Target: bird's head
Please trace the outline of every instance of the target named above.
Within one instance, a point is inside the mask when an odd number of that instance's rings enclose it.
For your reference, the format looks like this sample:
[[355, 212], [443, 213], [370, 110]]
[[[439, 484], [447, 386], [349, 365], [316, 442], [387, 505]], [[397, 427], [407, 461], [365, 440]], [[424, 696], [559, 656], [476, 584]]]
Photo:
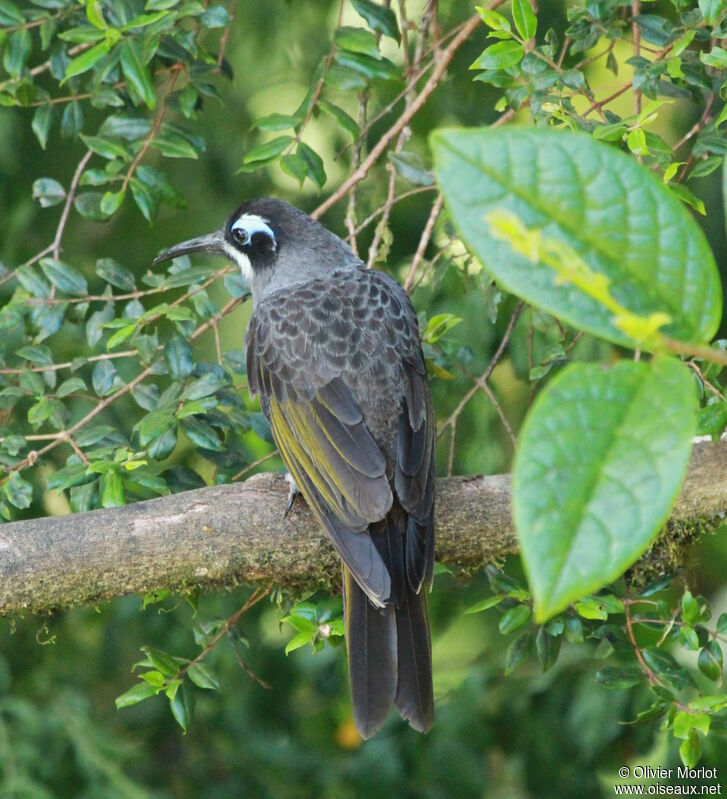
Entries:
[[223, 255], [236, 263], [256, 299], [273, 291], [325, 275], [329, 269], [359, 265], [360, 261], [345, 243], [305, 213], [284, 201], [274, 198], [261, 198], [246, 202], [237, 208], [220, 230], [182, 242], [161, 252], [154, 260], [154, 264], [195, 252], [202, 252]]

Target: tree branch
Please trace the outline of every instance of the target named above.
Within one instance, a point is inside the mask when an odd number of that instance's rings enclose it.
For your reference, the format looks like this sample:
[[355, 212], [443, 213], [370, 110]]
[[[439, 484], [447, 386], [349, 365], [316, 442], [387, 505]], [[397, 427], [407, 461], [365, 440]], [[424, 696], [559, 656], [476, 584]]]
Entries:
[[[113, 509], [17, 522], [0, 526], [0, 615], [29, 610], [33, 612], [163, 588], [179, 590], [272, 581], [293, 591], [337, 583], [340, 576], [337, 555], [303, 502], [297, 501], [288, 519], [283, 518], [288, 486], [281, 476], [263, 472], [242, 483], [210, 487]], [[516, 552], [517, 547], [510, 509], [510, 475], [444, 478], [438, 481], [436, 513], [437, 560], [457, 569], [472, 570]], [[635, 579], [646, 580], [674, 570], [685, 559], [684, 545], [719, 525], [727, 512], [727, 437], [715, 445], [703, 438], [696, 441], [686, 481], [664, 534], [631, 571]]]

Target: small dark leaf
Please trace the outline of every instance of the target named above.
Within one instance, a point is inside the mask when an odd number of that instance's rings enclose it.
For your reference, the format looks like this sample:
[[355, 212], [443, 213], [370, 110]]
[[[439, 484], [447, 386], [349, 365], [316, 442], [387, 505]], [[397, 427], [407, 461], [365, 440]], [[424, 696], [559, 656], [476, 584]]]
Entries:
[[499, 623], [499, 630], [501, 634], [508, 635], [521, 627], [529, 621], [532, 611], [528, 605], [518, 604], [505, 611]]
[[596, 682], [603, 687], [612, 690], [621, 690], [630, 688], [640, 683], [644, 680], [644, 675], [638, 666], [626, 666], [622, 667], [610, 666], [599, 670], [596, 674]]
[[370, 0], [352, 0], [352, 5], [357, 12], [366, 22], [373, 31], [379, 32], [393, 39], [398, 43], [400, 40], [400, 35], [395, 14], [391, 9], [378, 4]]
[[3, 489], [5, 495], [8, 501], [17, 508], [22, 509], [26, 509], [31, 505], [33, 496], [33, 488], [31, 484], [20, 476], [19, 472], [13, 472], [4, 484]]
[[300, 142], [298, 147], [297, 154], [306, 160], [308, 167], [308, 173], [310, 177], [317, 186], [322, 189], [325, 184], [327, 179], [322, 159], [317, 153], [304, 143]]
[[707, 678], [713, 681], [719, 680], [722, 676], [723, 662], [723, 657], [721, 648], [719, 644], [716, 640], [711, 640], [708, 645], [700, 650], [698, 657], [698, 668]]
[[67, 104], [62, 115], [61, 124], [61, 137], [69, 139], [76, 138], [80, 133], [83, 127], [84, 118], [81, 103], [77, 101], [73, 101]]
[[31, 128], [42, 148], [45, 150], [49, 134], [56, 115], [55, 109], [52, 104], [48, 103], [38, 107], [35, 112], [31, 124]]
[[194, 364], [191, 348], [188, 342], [180, 334], [174, 334], [170, 339], [167, 344], [164, 351], [165, 358], [169, 367], [172, 379], [177, 380], [182, 380], [191, 374]]
[[134, 275], [127, 269], [119, 264], [114, 260], [110, 258], [98, 259], [96, 265], [96, 274], [109, 284], [125, 292], [133, 292], [136, 288]]
[[33, 198], [37, 200], [42, 207], [50, 207], [62, 202], [66, 195], [63, 186], [56, 180], [49, 178], [41, 178], [33, 182]]
[[121, 45], [120, 52], [121, 67], [125, 77], [138, 96], [150, 109], [154, 109], [156, 105], [156, 95], [148, 68], [143, 60], [140, 47], [134, 39], [126, 38]]
[[116, 368], [110, 360], [101, 360], [95, 364], [92, 374], [92, 385], [97, 395], [102, 396], [106, 396], [112, 391], [117, 374]]
[[170, 709], [173, 716], [186, 735], [186, 733], [191, 722], [193, 711], [193, 702], [192, 697], [184, 684], [179, 687], [174, 696], [170, 701]]
[[513, 640], [509, 646], [506, 653], [505, 674], [507, 676], [513, 672], [525, 659], [531, 651], [534, 641], [534, 637], [532, 628], [525, 631]]
[[161, 689], [145, 681], [137, 684], [123, 694], [116, 698], [115, 703], [117, 708], [120, 709], [136, 704], [146, 699], [159, 693]]
[[88, 286], [85, 278], [73, 268], [64, 262], [48, 257], [40, 259], [40, 265], [47, 278], [61, 291], [76, 296], [85, 296], [88, 292]]
[[224, 448], [216, 431], [209, 425], [195, 417], [188, 417], [181, 422], [181, 426], [186, 435], [192, 443], [201, 448], [214, 451], [222, 451]]

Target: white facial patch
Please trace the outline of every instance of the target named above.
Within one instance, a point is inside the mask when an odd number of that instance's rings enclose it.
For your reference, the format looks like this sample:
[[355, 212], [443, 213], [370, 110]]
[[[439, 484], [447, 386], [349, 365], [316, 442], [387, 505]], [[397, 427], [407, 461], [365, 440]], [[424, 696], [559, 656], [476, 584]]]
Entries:
[[275, 242], [275, 235], [265, 219], [253, 214], [243, 214], [235, 221], [231, 227], [232, 230], [243, 229], [250, 235], [250, 240], [255, 233], [263, 233], [267, 235]]
[[240, 271], [245, 282], [249, 284], [253, 273], [249, 257], [236, 248], [226, 242], [225, 241], [224, 247], [226, 255], [237, 264]]
[[[255, 233], [263, 233], [271, 239], [274, 251], [276, 248], [276, 241], [274, 233], [265, 219], [255, 214], [242, 214], [231, 226], [231, 231], [241, 230], [247, 232], [247, 241], [251, 241]], [[225, 248], [226, 254], [237, 263], [244, 280], [249, 283], [252, 277], [253, 272], [250, 260], [248, 256], [237, 248], [231, 245], [226, 243]]]

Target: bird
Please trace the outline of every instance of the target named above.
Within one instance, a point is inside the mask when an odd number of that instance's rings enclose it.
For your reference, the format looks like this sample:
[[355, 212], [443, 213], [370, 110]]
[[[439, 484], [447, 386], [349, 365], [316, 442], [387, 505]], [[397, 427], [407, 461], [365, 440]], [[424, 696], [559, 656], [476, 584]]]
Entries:
[[426, 593], [432, 586], [434, 554], [435, 419], [416, 313], [403, 287], [385, 272], [367, 268], [348, 244], [300, 209], [278, 198], [260, 198], [243, 202], [218, 231], [182, 242], [159, 253], [154, 264], [194, 252], [222, 254], [238, 266], [252, 293], [252, 312], [246, 335], [246, 367], [250, 396], [258, 398], [292, 482], [289, 508], [298, 491], [327, 534], [342, 561], [344, 615], [353, 716], [358, 733], [367, 740], [382, 727], [393, 705], [414, 730], [428, 732], [434, 719], [431, 644]]

